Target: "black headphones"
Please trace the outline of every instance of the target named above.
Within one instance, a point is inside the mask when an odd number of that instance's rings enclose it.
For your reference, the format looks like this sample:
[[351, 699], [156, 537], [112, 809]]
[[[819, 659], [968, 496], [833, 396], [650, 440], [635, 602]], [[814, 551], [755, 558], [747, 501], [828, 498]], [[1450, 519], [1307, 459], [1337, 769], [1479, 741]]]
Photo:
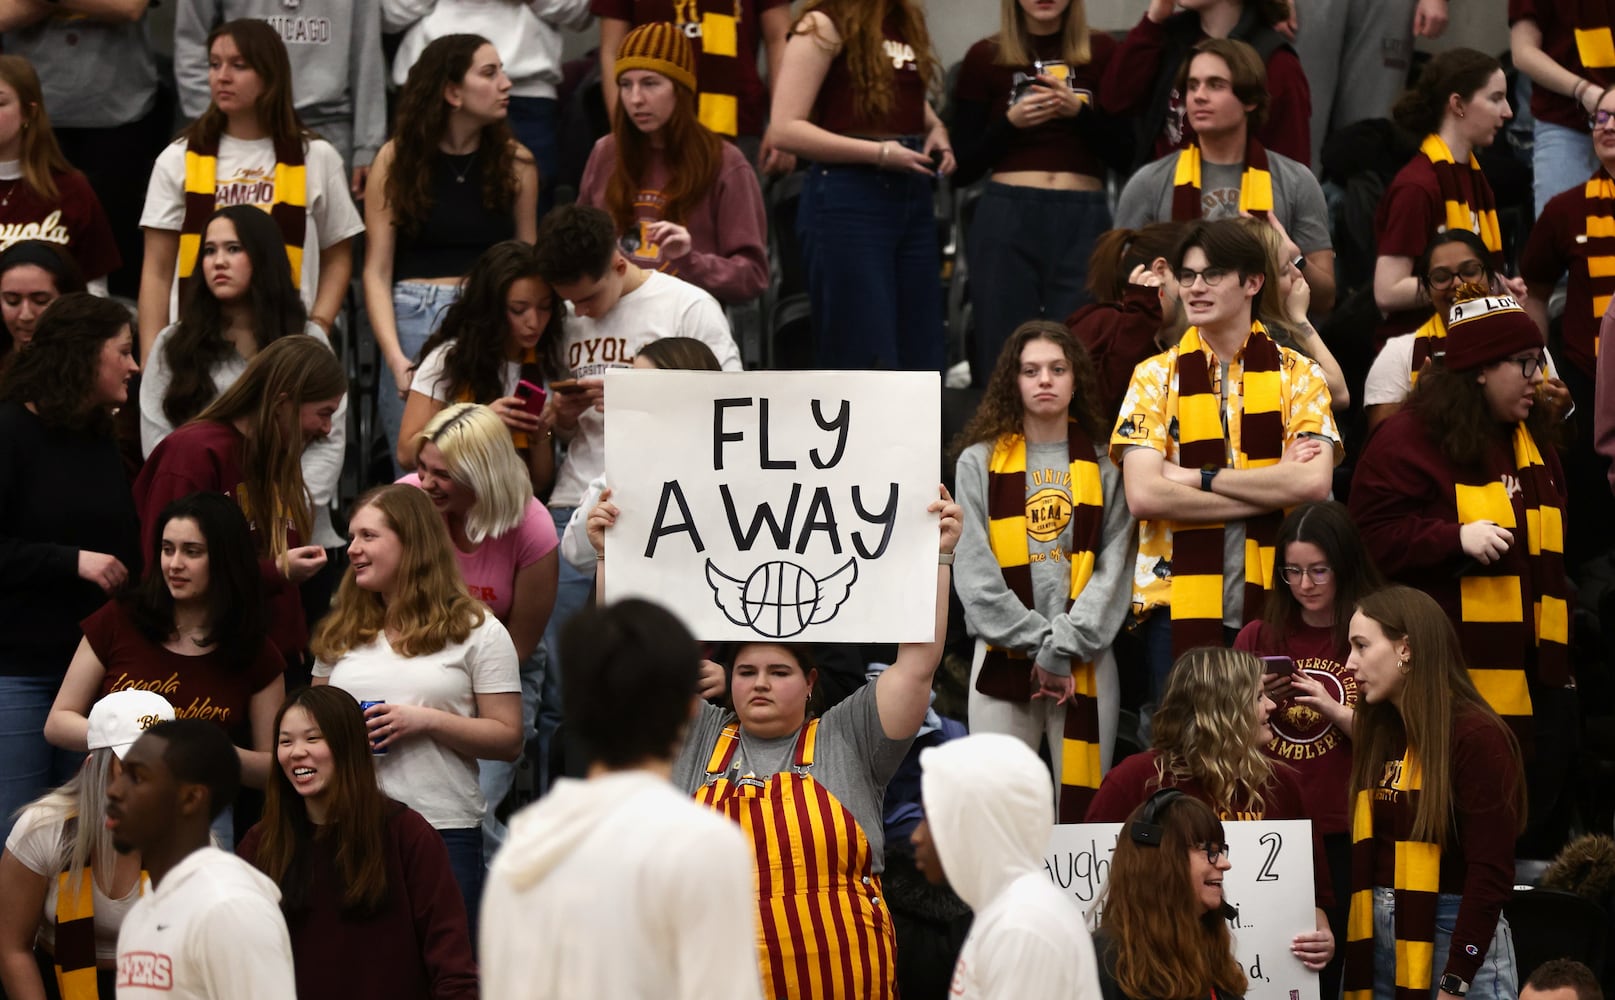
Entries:
[[1139, 817], [1128, 825], [1128, 832], [1130, 839], [1139, 844], [1152, 847], [1159, 847], [1162, 841], [1163, 831], [1159, 822], [1159, 815], [1168, 803], [1176, 799], [1186, 797], [1184, 793], [1175, 788], [1163, 788], [1150, 796], [1145, 802]]
[[[1145, 802], [1137, 819], [1127, 825], [1128, 836], [1135, 843], [1151, 847], [1160, 847], [1163, 837], [1163, 830], [1159, 820], [1160, 813], [1168, 804], [1177, 799], [1186, 797], [1186, 794], [1175, 788], [1163, 788], [1150, 796]], [[1224, 900], [1219, 913], [1225, 920], [1235, 921], [1239, 914], [1238, 909]]]

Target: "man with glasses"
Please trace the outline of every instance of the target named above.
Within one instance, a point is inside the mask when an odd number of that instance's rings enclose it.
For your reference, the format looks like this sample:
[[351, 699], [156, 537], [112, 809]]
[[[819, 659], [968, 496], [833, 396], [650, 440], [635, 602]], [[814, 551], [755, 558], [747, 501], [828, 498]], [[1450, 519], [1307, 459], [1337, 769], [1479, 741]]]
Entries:
[[1572, 416], [1575, 426], [1567, 453], [1568, 490], [1576, 515], [1570, 526], [1571, 543], [1566, 553], [1573, 575], [1585, 558], [1604, 553], [1615, 543], [1615, 501], [1606, 482], [1610, 464], [1590, 444], [1596, 436], [1595, 392], [1601, 323], [1615, 293], [1615, 136], [1615, 91], [1600, 94], [1588, 121], [1598, 165], [1591, 177], [1548, 200], [1531, 232], [1520, 261], [1520, 272], [1527, 284], [1528, 296], [1521, 304], [1546, 337], [1549, 331], [1548, 304], [1556, 285], [1565, 281], [1564, 309], [1560, 322], [1564, 364], [1559, 374], [1577, 406]]
[[1335, 297], [1334, 258], [1325, 200], [1318, 182], [1307, 166], [1264, 147], [1255, 137], [1268, 116], [1269, 102], [1266, 71], [1256, 50], [1240, 40], [1206, 39], [1197, 44], [1178, 82], [1194, 142], [1139, 169], [1128, 182], [1119, 197], [1114, 225], [1135, 229], [1152, 222], [1231, 218], [1244, 213], [1266, 218], [1284, 235], [1288, 257], [1302, 270], [1312, 292], [1312, 312], [1329, 312]]
[[1189, 327], [1177, 345], [1137, 366], [1111, 440], [1111, 457], [1122, 469], [1128, 506], [1140, 522], [1139, 554], [1134, 578], [1133, 613], [1142, 626], [1152, 697], [1140, 716], [1146, 746], [1148, 722], [1176, 656], [1194, 646], [1230, 644], [1241, 626], [1257, 615], [1273, 582], [1273, 541], [1285, 508], [1329, 496], [1334, 467], [1343, 455], [1322, 370], [1310, 358], [1275, 343], [1254, 320], [1264, 290], [1265, 248], [1255, 235], [1233, 219], [1191, 224], [1171, 258]]

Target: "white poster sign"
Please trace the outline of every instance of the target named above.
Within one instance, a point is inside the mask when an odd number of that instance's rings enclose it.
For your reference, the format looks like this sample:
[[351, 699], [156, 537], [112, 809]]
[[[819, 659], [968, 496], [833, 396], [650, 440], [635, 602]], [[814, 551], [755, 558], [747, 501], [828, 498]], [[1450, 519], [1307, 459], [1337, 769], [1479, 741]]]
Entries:
[[605, 590], [610, 600], [641, 596], [669, 606], [703, 640], [768, 640], [812, 642], [897, 642], [929, 640], [934, 630], [939, 519], [925, 509], [937, 496], [940, 461], [940, 382], [936, 373], [854, 372], [760, 372], [728, 373], [618, 370], [606, 376], [606, 478], [621, 513], [606, 539]]
[[[1224, 898], [1240, 911], [1232, 923], [1234, 951], [1250, 982], [1246, 1000], [1318, 1000], [1318, 977], [1290, 953], [1290, 942], [1296, 933], [1315, 929], [1312, 837], [1309, 820], [1224, 822], [1232, 867], [1224, 876]], [[1052, 882], [1076, 898], [1093, 927], [1099, 922], [1091, 912], [1109, 875], [1112, 855], [1124, 823], [1057, 825], [1044, 861]]]

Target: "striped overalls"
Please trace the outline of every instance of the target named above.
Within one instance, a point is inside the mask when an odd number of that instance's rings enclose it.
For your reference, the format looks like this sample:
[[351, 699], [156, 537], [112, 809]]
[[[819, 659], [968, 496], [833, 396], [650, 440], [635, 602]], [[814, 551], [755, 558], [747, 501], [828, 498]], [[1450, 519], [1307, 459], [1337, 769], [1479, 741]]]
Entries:
[[872, 873], [870, 845], [851, 812], [811, 776], [819, 721], [809, 721], [799, 733], [790, 770], [762, 779], [738, 773], [739, 724], [733, 722], [722, 731], [707, 765], [705, 782], [695, 797], [700, 803], [737, 822], [754, 843], [759, 914], [759, 957], [765, 996], [777, 1000], [893, 1000], [895, 996], [895, 935], [877, 877]]

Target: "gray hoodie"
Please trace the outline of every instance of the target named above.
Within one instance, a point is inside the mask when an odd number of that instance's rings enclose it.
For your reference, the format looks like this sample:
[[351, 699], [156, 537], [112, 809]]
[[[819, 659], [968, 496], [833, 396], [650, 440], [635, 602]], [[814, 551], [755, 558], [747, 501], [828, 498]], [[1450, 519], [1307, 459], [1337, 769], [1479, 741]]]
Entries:
[[759, 1000], [761, 991], [755, 939], [757, 918], [751, 850], [736, 825], [702, 807], [651, 772], [630, 769], [582, 781], [564, 779], [545, 797], [513, 818], [507, 842], [491, 864], [483, 899], [479, 952], [483, 1000], [571, 1000], [588, 997], [637, 1000]]
[[352, 167], [370, 164], [386, 137], [385, 79], [379, 0], [177, 0], [174, 35], [174, 66], [183, 115], [193, 120], [209, 105], [207, 35], [218, 22], [255, 17], [275, 27], [286, 45], [293, 73], [294, 103], [303, 122], [318, 133], [322, 125], [352, 126]]
[[1054, 886], [1043, 861], [1054, 826], [1053, 786], [1049, 771], [1033, 751], [1017, 738], [1000, 734], [975, 734], [924, 750], [920, 756], [922, 800], [931, 837], [950, 886], [976, 913], [960, 953], [949, 995], [957, 1000], [1099, 1000], [1097, 968], [1090, 936], [1075, 898]]

